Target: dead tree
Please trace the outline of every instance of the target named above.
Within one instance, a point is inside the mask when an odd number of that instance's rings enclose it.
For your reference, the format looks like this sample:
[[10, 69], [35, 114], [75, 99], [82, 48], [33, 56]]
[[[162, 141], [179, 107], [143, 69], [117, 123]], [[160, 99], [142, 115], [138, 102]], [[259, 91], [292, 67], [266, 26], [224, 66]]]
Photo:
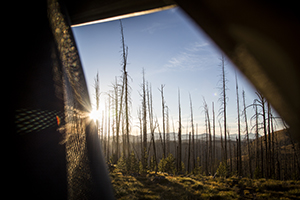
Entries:
[[195, 167], [195, 148], [194, 133], [194, 128], [193, 113], [193, 109], [191, 96], [189, 93], [190, 102], [191, 118], [191, 122], [192, 134], [191, 132], [192, 136], [192, 152], [191, 150], [192, 156], [192, 171]]
[[212, 106], [213, 118], [213, 142], [212, 157], [212, 164], [213, 168], [212, 172], [214, 175], [215, 171], [215, 165], [216, 155], [216, 151], [215, 136], [215, 117], [214, 106], [214, 102], [212, 102]]
[[166, 107], [166, 154], [167, 156], [170, 152], [170, 130], [169, 123], [170, 125], [169, 120], [169, 108], [168, 106], [164, 106]]
[[140, 153], [141, 157], [140, 159], [143, 163], [143, 127], [142, 116], [142, 112], [140, 108], [140, 106], [137, 112], [139, 121], [140, 135], [140, 151], [141, 155]]
[[232, 156], [231, 143], [230, 132], [229, 131], [227, 132], [228, 136], [229, 150], [229, 154], [230, 168], [230, 172], [232, 172]]
[[237, 103], [237, 107], [238, 123], [238, 135], [237, 152], [237, 165], [238, 175], [241, 176], [242, 176], [242, 165], [241, 148], [241, 139], [240, 122], [240, 115], [239, 100], [238, 83], [237, 79], [237, 75], [235, 72], [236, 84], [236, 89]]
[[161, 92], [162, 104], [162, 111], [163, 127], [163, 131], [162, 129], [163, 133], [163, 158], [167, 157], [166, 156], [166, 141], [165, 126], [165, 103], [163, 91], [164, 86], [162, 83], [161, 87], [162, 88], [158, 90]]
[[[99, 76], [98, 71], [95, 80], [94, 78], [95, 83], [94, 84], [95, 92], [96, 106], [96, 110], [99, 111], [100, 94], [99, 78]], [[100, 136], [102, 135], [99, 135], [99, 120], [100, 119], [96, 118], [96, 128], [98, 136]], [[100, 141], [101, 141], [101, 137], [100, 137]], [[99, 113], [98, 111], [97, 113]]]
[[273, 169], [272, 156], [272, 149], [271, 132], [271, 106], [269, 102], [267, 102], [267, 116], [268, 114], [267, 120], [268, 126], [267, 124], [268, 140], [267, 138], [268, 142], [268, 154], [269, 152], [268, 159], [269, 157], [268, 161], [269, 171], [270, 176], [269, 176], [270, 178], [273, 173]]
[[148, 107], [149, 123], [151, 135], [151, 140], [153, 144], [153, 151], [155, 166], [155, 173], [157, 173], [158, 167], [157, 157], [156, 154], [156, 149], [154, 133], [157, 126], [154, 123], [153, 111], [152, 98], [152, 93], [151, 84], [149, 89], [147, 84], [147, 93]]
[[102, 117], [104, 118], [103, 122], [104, 120], [103, 133], [103, 149], [104, 157], [108, 156], [107, 155], [107, 150], [106, 152], [107, 148], [106, 150], [107, 144], [107, 104], [105, 101], [105, 105], [104, 114]]
[[224, 151], [223, 139], [222, 132], [222, 126], [220, 121], [218, 121], [219, 123], [220, 132], [221, 138], [221, 162], [223, 162], [225, 160]]
[[207, 163], [210, 167], [210, 172], [212, 172], [212, 146], [211, 129], [210, 120], [208, 107], [204, 97], [203, 98], [203, 102], [206, 119], [206, 121], [207, 129], [206, 134], [208, 134], [208, 144], [207, 148], [208, 152], [207, 151], [208, 155]]
[[[259, 133], [258, 118], [258, 110], [256, 105], [255, 108], [255, 126], [256, 130], [255, 128], [256, 132], [256, 157], [255, 155], [256, 159], [255, 159], [256, 161], [256, 169], [259, 169], [259, 139], [258, 141], [259, 137]], [[263, 169], [263, 165], [261, 169], [262, 171]]]
[[262, 127], [264, 132], [264, 136], [265, 152], [266, 164], [264, 168], [263, 169], [264, 164], [263, 151], [263, 146], [261, 143], [261, 158], [262, 172], [264, 172], [265, 178], [269, 178], [269, 173], [268, 158], [268, 150], [267, 137], [267, 133], [266, 116], [266, 111], [265, 107], [266, 101], [265, 97], [260, 93], [258, 92], [256, 92], [256, 94], [258, 97], [258, 99], [255, 99], [253, 104], [251, 105], [255, 106], [259, 106], [261, 108], [262, 112], [257, 114], [260, 115], [263, 117]]
[[120, 132], [121, 118], [122, 113], [123, 97], [123, 85], [122, 83], [122, 87], [120, 92], [118, 81], [117, 83], [117, 76], [115, 79], [115, 84], [113, 85], [114, 89], [114, 97], [115, 117], [116, 141], [116, 157], [114, 161], [115, 162], [119, 159], [120, 155], [120, 147], [119, 149], [120, 140], [119, 136]]
[[110, 136], [111, 138], [110, 133], [110, 128], [111, 130], [110, 122], [111, 106], [111, 98], [112, 97], [108, 96], [108, 117], [107, 128], [108, 126], [107, 133], [108, 136], [107, 141], [107, 161], [109, 161], [110, 149]]
[[175, 157], [176, 169], [178, 172], [178, 160], [177, 162], [178, 157], [177, 144], [176, 138], [175, 127], [173, 117], [172, 118], [172, 130], [173, 134], [174, 146]]
[[143, 75], [142, 92], [142, 113], [143, 131], [143, 144], [142, 161], [143, 169], [146, 169], [147, 163], [146, 157], [147, 153], [147, 111], [146, 94], [146, 88], [145, 77], [144, 68], [143, 71]]
[[182, 149], [181, 134], [181, 111], [180, 96], [180, 91], [178, 88], [178, 103], [179, 115], [178, 130], [178, 142], [179, 146], [178, 155], [178, 166], [179, 170], [177, 171], [181, 172], [182, 171], [181, 164], [182, 160], [181, 162], [182, 155], [181, 157], [182, 153]]
[[205, 126], [206, 130], [205, 137], [205, 150], [204, 154], [205, 152], [204, 158], [205, 156], [205, 171], [207, 176], [208, 172], [208, 157], [209, 159], [208, 152], [208, 121], [206, 113], [205, 116]]
[[[123, 71], [123, 88], [125, 89], [124, 94], [125, 112], [125, 129], [127, 148], [127, 155], [129, 159], [130, 153], [129, 135], [130, 129], [129, 115], [129, 110], [130, 96], [129, 98], [130, 93], [128, 83], [127, 63], [128, 51], [128, 46], [125, 45], [123, 27], [122, 22], [123, 21], [119, 20], [120, 24], [121, 34], [122, 47]], [[125, 145], [124, 142], [123, 145]], [[125, 155], [125, 152], [124, 153]]]
[[250, 177], [253, 178], [252, 168], [251, 153], [250, 146], [250, 142], [248, 128], [247, 114], [246, 109], [245, 96], [245, 92], [244, 89], [242, 94], [243, 96], [243, 100], [244, 110], [243, 110], [245, 122], [246, 135], [247, 139], [247, 145], [248, 155], [248, 159], [249, 169]]
[[190, 156], [191, 152], [191, 132], [189, 132], [188, 137], [189, 137], [188, 150], [188, 156], [187, 161], [188, 159], [187, 163], [188, 161], [188, 165], [187, 172], [190, 173], [191, 172], [190, 161], [191, 154]]
[[227, 99], [226, 92], [227, 88], [226, 85], [227, 81], [225, 73], [225, 58], [223, 54], [222, 53], [221, 62], [221, 68], [222, 72], [221, 77], [221, 81], [222, 85], [221, 90], [221, 96], [219, 100], [221, 102], [221, 106], [220, 110], [219, 115], [222, 115], [223, 114], [224, 138], [225, 141], [223, 142], [225, 143], [224, 147], [225, 153], [224, 151], [225, 159], [226, 164], [227, 162], [227, 135], [226, 137], [227, 129], [227, 114], [226, 110], [227, 106]]
[[100, 87], [99, 78], [99, 74], [98, 71], [96, 77], [94, 81], [95, 81], [94, 85], [95, 91], [96, 107], [97, 112], [99, 110], [100, 96]]

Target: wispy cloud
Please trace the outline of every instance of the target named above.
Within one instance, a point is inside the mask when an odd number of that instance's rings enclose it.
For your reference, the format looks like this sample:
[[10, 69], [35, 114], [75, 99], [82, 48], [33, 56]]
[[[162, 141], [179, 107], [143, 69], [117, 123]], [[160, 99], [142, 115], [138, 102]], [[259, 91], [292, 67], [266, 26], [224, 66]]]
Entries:
[[155, 23], [153, 23], [147, 27], [143, 29], [142, 28], [142, 32], [146, 32], [150, 34], [152, 34], [158, 30], [160, 30], [166, 28], [163, 23], [153, 22]]
[[205, 42], [206, 43], [202, 43], [196, 42], [188, 46], [182, 51], [175, 56], [170, 59], [164, 67], [170, 70], [183, 71], [195, 71], [204, 70], [208, 68], [211, 60], [211, 56], [209, 51], [207, 47], [209, 47], [209, 43]]
[[208, 49], [205, 47], [209, 46], [209, 43], [207, 42], [202, 43], [196, 42], [194, 43], [188, 47], [184, 48], [188, 51], [193, 52], [205, 51]]

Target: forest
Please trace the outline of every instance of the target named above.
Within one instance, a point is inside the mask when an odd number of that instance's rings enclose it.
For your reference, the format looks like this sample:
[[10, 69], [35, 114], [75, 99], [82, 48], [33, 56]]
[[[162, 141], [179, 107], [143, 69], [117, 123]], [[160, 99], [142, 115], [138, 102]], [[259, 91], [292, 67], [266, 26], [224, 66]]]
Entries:
[[[153, 109], [152, 95], [153, 91], [151, 85], [146, 79], [144, 69], [140, 92], [140, 108], [137, 113], [139, 121], [139, 136], [131, 133], [132, 127], [131, 120], [134, 113], [131, 109], [131, 92], [127, 67], [128, 47], [125, 43], [123, 25], [120, 19], [122, 67], [121, 65], [121, 75], [116, 77], [112, 86], [112, 90], [106, 93], [106, 106], [101, 119], [95, 121], [100, 139], [103, 153], [110, 172], [116, 196], [121, 199], [122, 195], [117, 187], [122, 187], [116, 184], [118, 180], [124, 179], [121, 183], [132, 179], [139, 179], [153, 183], [170, 182], [170, 175], [175, 180], [182, 183], [191, 182], [190, 186], [194, 189], [194, 193], [190, 191], [188, 197], [196, 195], [197, 191], [207, 187], [204, 183], [212, 184], [212, 179], [223, 180], [222, 184], [240, 184], [242, 180], [245, 187], [250, 187], [245, 182], [250, 181], [252, 186], [256, 184], [257, 188], [263, 187], [253, 180], [264, 180], [266, 184], [271, 180], [279, 180], [275, 182], [283, 186], [283, 182], [288, 183], [292, 190], [290, 194], [293, 198], [300, 194], [299, 183], [300, 174], [299, 145], [291, 136], [288, 125], [279, 117], [275, 116], [271, 106], [260, 92], [256, 92], [257, 97], [250, 106], [245, 104], [246, 93], [240, 91], [237, 78], [235, 83], [236, 99], [237, 133], [233, 134], [227, 128], [227, 82], [225, 70], [225, 59], [223, 54], [220, 59], [220, 66], [221, 70], [220, 79], [221, 84], [220, 91], [219, 107], [213, 102], [207, 102], [203, 96], [203, 114], [205, 118], [205, 133], [199, 133], [199, 126], [194, 120], [193, 100], [190, 95], [190, 116], [188, 132], [183, 133], [183, 126], [180, 90], [174, 95], [178, 100], [178, 116], [172, 116], [177, 122], [171, 124], [167, 104], [164, 97], [165, 93], [163, 83], [159, 89], [161, 100], [161, 109], [162, 121], [160, 125]], [[99, 74], [97, 72], [94, 85], [96, 104], [96, 109], [99, 110], [100, 98]], [[242, 193], [232, 194], [232, 198], [244, 197], [248, 193]], [[254, 193], [248, 188], [249, 197], [254, 199]], [[251, 117], [247, 113], [251, 108], [254, 113]], [[282, 130], [277, 130], [277, 124], [281, 124]], [[189, 190], [187, 185], [185, 192]]]

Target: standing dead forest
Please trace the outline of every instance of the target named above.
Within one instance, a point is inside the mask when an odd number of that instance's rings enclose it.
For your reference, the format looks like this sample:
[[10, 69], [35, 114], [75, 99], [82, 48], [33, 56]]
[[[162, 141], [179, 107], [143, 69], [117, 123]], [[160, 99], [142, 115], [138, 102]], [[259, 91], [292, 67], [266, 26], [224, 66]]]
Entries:
[[[182, 117], [181, 92], [179, 87], [174, 97], [178, 99], [178, 107], [172, 110], [178, 110], [178, 116], [170, 116], [168, 104], [165, 99], [167, 85], [161, 84], [160, 88], [153, 89], [150, 82], [146, 81], [146, 74], [143, 70], [139, 93], [141, 102], [138, 111], [131, 110], [131, 97], [130, 76], [127, 70], [128, 45], [126, 46], [122, 22], [120, 19], [121, 49], [122, 62], [121, 75], [115, 77], [110, 91], [105, 93], [100, 91], [99, 80], [101, 73], [95, 76], [96, 109], [99, 109], [100, 93], [105, 96], [105, 110], [101, 113], [102, 118], [96, 122], [104, 156], [109, 166], [115, 166], [124, 174], [146, 174], [150, 172], [164, 172], [170, 174], [200, 174], [204, 176], [223, 177], [235, 176], [256, 179], [262, 178], [284, 180], [300, 180], [300, 160], [299, 156], [300, 150], [298, 142], [293, 140], [288, 127], [282, 119], [276, 116], [271, 106], [262, 94], [257, 92], [252, 104], [246, 105], [246, 92], [240, 89], [237, 77], [234, 83], [236, 87], [230, 89], [236, 91], [236, 99], [230, 101], [236, 101], [236, 123], [237, 133], [231, 133], [228, 127], [227, 117], [228, 113], [227, 105], [228, 101], [227, 92], [226, 62], [224, 55], [220, 56], [220, 84], [219, 94], [220, 98], [218, 102], [206, 102], [205, 97], [201, 100], [203, 112], [194, 112], [192, 95], [189, 96], [190, 103], [189, 118], [187, 123]], [[154, 113], [152, 93], [161, 96], [161, 113]], [[204, 133], [199, 132], [200, 128], [195, 120], [195, 115], [203, 114], [205, 121]], [[136, 115], [139, 121], [139, 135], [132, 134], [132, 115]], [[156, 114], [160, 114], [163, 118], [160, 124]], [[254, 113], [254, 115], [247, 114]]]

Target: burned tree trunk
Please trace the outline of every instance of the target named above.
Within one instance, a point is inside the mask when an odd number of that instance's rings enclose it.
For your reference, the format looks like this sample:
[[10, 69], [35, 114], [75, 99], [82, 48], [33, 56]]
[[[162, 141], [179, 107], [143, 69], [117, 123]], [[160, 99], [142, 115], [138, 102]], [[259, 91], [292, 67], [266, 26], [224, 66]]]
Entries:
[[182, 171], [181, 164], [182, 160], [181, 162], [182, 156], [182, 149], [181, 134], [181, 111], [180, 96], [180, 91], [178, 88], [178, 104], [179, 114], [178, 135], [178, 166], [179, 170], [177, 171], [181, 172]]
[[194, 133], [194, 128], [193, 113], [193, 108], [192, 104], [191, 95], [189, 95], [190, 101], [191, 117], [191, 122], [192, 134], [191, 132], [192, 136], [192, 152], [191, 150], [192, 158], [192, 171], [195, 167], [195, 148]]
[[243, 96], [244, 112], [245, 125], [247, 140], [247, 144], [248, 156], [248, 160], [249, 168], [250, 178], [253, 178], [252, 167], [251, 154], [250, 145], [249, 134], [248, 129], [247, 114], [246, 110], [245, 95], [245, 91], [243, 91]]
[[163, 90], [164, 86], [162, 83], [161, 87], [162, 88], [158, 90], [161, 92], [162, 104], [162, 111], [163, 127], [163, 131], [162, 129], [163, 133], [163, 158], [167, 157], [166, 156], [166, 141], [165, 126], [165, 104]]
[[241, 139], [240, 122], [240, 115], [239, 100], [238, 83], [237, 79], [237, 75], [235, 73], [236, 83], [236, 89], [237, 103], [237, 107], [238, 123], [238, 135], [237, 152], [237, 163], [238, 175], [241, 176], [242, 176], [242, 165], [241, 148]]
[[[127, 155], [129, 159], [130, 153], [129, 134], [129, 101], [130, 103], [129, 96], [128, 81], [127, 64], [128, 50], [128, 46], [125, 45], [123, 27], [121, 19], [120, 21], [121, 34], [122, 44], [122, 49], [123, 67], [123, 87], [125, 91], [124, 92], [125, 113], [125, 133], [126, 137]], [[125, 145], [125, 143], [122, 144]], [[125, 155], [125, 152], [124, 153]]]

